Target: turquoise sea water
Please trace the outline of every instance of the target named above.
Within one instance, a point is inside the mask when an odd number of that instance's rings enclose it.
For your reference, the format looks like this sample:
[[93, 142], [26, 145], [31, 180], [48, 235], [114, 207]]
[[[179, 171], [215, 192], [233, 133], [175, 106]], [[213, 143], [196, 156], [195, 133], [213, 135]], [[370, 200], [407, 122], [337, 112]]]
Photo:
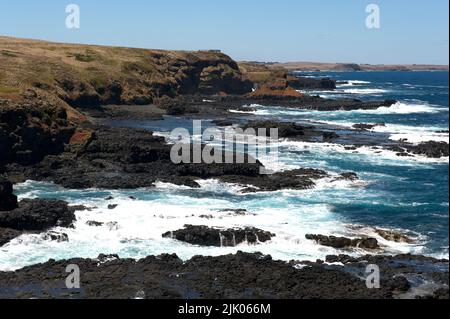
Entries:
[[[412, 158], [400, 158], [389, 152], [378, 152], [364, 147], [351, 152], [338, 145], [284, 141], [280, 145], [280, 163], [263, 163], [273, 168], [310, 167], [324, 169], [336, 174], [351, 170], [359, 174], [361, 180], [355, 183], [329, 180], [318, 181], [316, 189], [304, 191], [281, 191], [272, 193], [240, 194], [238, 186], [221, 184], [215, 181], [204, 181], [200, 190], [158, 183], [157, 188], [128, 191], [88, 190], [80, 191], [63, 189], [55, 185], [28, 182], [18, 186], [16, 192], [21, 197], [61, 198], [75, 204], [85, 204], [95, 208], [88, 212], [77, 212], [78, 220], [74, 229], [60, 229], [69, 235], [69, 243], [57, 243], [45, 241], [38, 235], [22, 236], [0, 249], [0, 269], [15, 269], [52, 258], [95, 257], [100, 253], [116, 253], [123, 257], [138, 258], [161, 253], [176, 253], [184, 259], [197, 255], [216, 255], [232, 253], [238, 250], [263, 252], [283, 260], [324, 258], [328, 254], [343, 252], [319, 246], [306, 240], [303, 236], [308, 233], [331, 235], [366, 235], [375, 236], [374, 227], [394, 229], [407, 233], [416, 239], [416, 244], [394, 243], [378, 238], [386, 253], [410, 252], [448, 258], [449, 250], [448, 159], [433, 160], [420, 157]], [[407, 139], [411, 142], [431, 140], [448, 141], [448, 133], [439, 132], [448, 130], [449, 116], [448, 91], [448, 72], [331, 72], [327, 73], [307, 73], [308, 76], [329, 76], [339, 81], [350, 80], [349, 84], [341, 85], [336, 92], [309, 92], [329, 97], [353, 97], [367, 100], [380, 99], [395, 99], [400, 102], [390, 108], [367, 111], [335, 112], [302, 111], [278, 107], [257, 107], [257, 111], [247, 116], [302, 122], [324, 123], [340, 128], [345, 137], [345, 129], [356, 123], [386, 123], [384, 127], [375, 128], [376, 134], [385, 140]], [[272, 242], [255, 246], [244, 245], [236, 248], [208, 248], [192, 246], [161, 237], [161, 233], [182, 228], [184, 224], [193, 224], [226, 227], [253, 226], [276, 233], [277, 237]], [[165, 122], [125, 123], [132, 126], [143, 127], [163, 132], [176, 127], [193, 125], [187, 121], [168, 117]], [[224, 208], [246, 208], [251, 214], [245, 216], [233, 216], [218, 211]], [[110, 195], [114, 196], [114, 203], [119, 204], [116, 210], [107, 210], [109, 203], [103, 199]], [[114, 223], [97, 228], [85, 225], [90, 220]], [[364, 251], [352, 251], [347, 253], [358, 255]], [[213, 215], [206, 220], [201, 215]], [[128, 199], [132, 194], [137, 200]]]

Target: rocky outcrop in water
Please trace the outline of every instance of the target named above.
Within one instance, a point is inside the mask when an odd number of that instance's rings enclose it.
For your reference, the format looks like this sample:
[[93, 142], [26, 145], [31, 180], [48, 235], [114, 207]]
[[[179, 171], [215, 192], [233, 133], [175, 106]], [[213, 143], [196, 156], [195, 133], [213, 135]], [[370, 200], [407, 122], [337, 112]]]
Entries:
[[333, 132], [323, 132], [322, 137], [324, 142], [331, 142], [335, 140], [336, 139], [340, 138], [340, 137], [337, 133]]
[[254, 228], [230, 229], [225, 229], [213, 228], [205, 226], [200, 226], [186, 225], [184, 229], [165, 233], [162, 237], [170, 238], [185, 242], [190, 244], [204, 246], [229, 247], [234, 247], [245, 242], [249, 244], [256, 244], [270, 241], [275, 235], [269, 232]]
[[271, 175], [260, 175], [263, 165], [257, 161], [250, 161], [248, 156], [244, 156], [245, 163], [239, 164], [209, 164], [205, 163], [193, 164], [173, 164], [171, 158], [171, 146], [167, 145], [163, 137], [153, 136], [152, 132], [133, 129], [100, 127], [95, 129], [87, 140], [76, 145], [72, 145], [69, 150], [57, 156], [53, 155], [45, 157], [43, 161], [35, 165], [29, 166], [12, 165], [8, 166], [8, 174], [13, 175], [23, 181], [29, 179], [33, 180], [54, 182], [68, 188], [78, 189], [93, 187], [111, 189], [124, 189], [144, 187], [151, 187], [158, 181], [193, 187], [200, 187], [196, 180], [201, 179], [215, 178], [225, 182], [240, 184], [246, 187], [250, 185], [247, 191], [272, 191], [285, 188], [300, 189], [306, 189], [314, 186], [313, 180], [327, 176], [326, 172], [309, 169], [303, 169], [278, 173]]
[[354, 129], [363, 130], [371, 130], [376, 127], [382, 126], [382, 127], [386, 126], [385, 123], [369, 124], [362, 123], [360, 124], [355, 124], [352, 126]]
[[289, 76], [288, 79], [288, 85], [297, 90], [332, 90], [336, 89], [336, 81], [332, 80], [328, 78], [317, 79], [313, 78], [308, 78], [296, 76]]
[[74, 210], [68, 206], [66, 202], [58, 200], [34, 199], [25, 199], [19, 202], [19, 207], [11, 211], [4, 212], [0, 212], [0, 227], [26, 231], [41, 231], [53, 227], [70, 227], [75, 219]]
[[69, 240], [68, 234], [64, 233], [52, 231], [49, 231], [49, 232], [42, 234], [41, 238], [42, 238], [45, 240], [58, 242], [59, 243], [64, 242], [68, 242]]
[[339, 249], [350, 248], [355, 247], [353, 248], [358, 248], [374, 250], [379, 248], [378, 241], [373, 238], [366, 238], [352, 239], [344, 237], [327, 236], [319, 235], [313, 235], [309, 234], [305, 236], [307, 240], [312, 240], [316, 241], [319, 245], [331, 247]]
[[410, 153], [418, 155], [424, 155], [430, 158], [434, 158], [449, 157], [449, 144], [445, 142], [428, 141], [428, 142], [421, 143], [417, 145], [407, 146], [406, 148]]
[[416, 145], [403, 142], [398, 145], [387, 147], [388, 150], [395, 152], [397, 156], [402, 157], [412, 157], [415, 155], [419, 155], [424, 156], [430, 158], [437, 158], [449, 157], [449, 144], [445, 142], [429, 141], [427, 142], [423, 142]]
[[284, 189], [299, 190], [312, 189], [316, 185], [314, 181], [320, 179], [330, 176], [325, 171], [313, 169], [295, 169], [297, 170], [279, 172], [274, 174], [250, 176], [243, 175], [239, 176], [235, 175], [228, 175], [220, 177], [220, 180], [226, 182], [240, 185], [245, 187], [242, 191], [243, 193], [262, 192], [270, 192]]
[[267, 134], [270, 134], [270, 129], [277, 129], [279, 138], [294, 138], [307, 139], [316, 136], [320, 136], [321, 132], [316, 130], [315, 130], [313, 126], [301, 125], [297, 123], [291, 122], [283, 122], [267, 120], [268, 121], [253, 121], [249, 122], [241, 127], [245, 130], [250, 129], [248, 128], [254, 129], [257, 134], [259, 129], [266, 129]]
[[[245, 96], [230, 95], [226, 96], [181, 96], [171, 100], [169, 105], [181, 105], [185, 107], [198, 109], [201, 114], [213, 117], [229, 115], [228, 110], [236, 110], [240, 108], [244, 105], [249, 105], [256, 104], [266, 106], [277, 106], [291, 108], [310, 110], [329, 111], [346, 111], [362, 109], [376, 109], [382, 107], [389, 107], [395, 104], [396, 100], [372, 101], [363, 101], [356, 99], [328, 99], [299, 93], [292, 88], [287, 91], [283, 86], [278, 87], [263, 87], [261, 90]], [[163, 101], [163, 104], [170, 102], [168, 101]], [[206, 98], [209, 102], [203, 102]]]
[[376, 227], [375, 231], [377, 234], [386, 240], [401, 243], [406, 243], [411, 244], [415, 242], [416, 241], [412, 238], [406, 235], [394, 230], [378, 229]]
[[[58, 200], [32, 199], [24, 199], [18, 203], [18, 207], [12, 210], [0, 212], [0, 247], [13, 239], [25, 233], [36, 233], [44, 231], [54, 227], [71, 227], [76, 218], [74, 213], [75, 209], [68, 206], [66, 202]], [[54, 240], [62, 241], [64, 235], [57, 235], [54, 233], [50, 232], [46, 234], [46, 238]]]

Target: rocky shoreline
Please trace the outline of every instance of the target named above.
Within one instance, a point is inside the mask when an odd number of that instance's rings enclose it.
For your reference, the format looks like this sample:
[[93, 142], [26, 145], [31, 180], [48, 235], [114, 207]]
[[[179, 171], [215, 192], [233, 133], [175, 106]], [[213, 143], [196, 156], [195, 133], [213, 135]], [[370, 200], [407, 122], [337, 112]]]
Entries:
[[71, 228], [76, 219], [75, 214], [76, 207], [70, 207], [66, 202], [59, 200], [33, 199], [24, 199], [18, 202], [17, 198], [13, 193], [12, 183], [0, 176], [0, 248], [12, 240], [24, 234], [42, 234], [45, 238], [46, 236], [51, 240], [60, 240], [67, 236], [50, 230], [56, 227]]
[[[115, 255], [101, 255], [95, 259], [50, 260], [46, 263], [27, 267], [11, 272], [0, 272], [0, 298], [12, 299], [21, 298], [117, 298], [121, 299], [144, 298], [152, 299], [157, 298], [197, 299], [220, 298], [308, 299], [315, 298], [362, 299], [419, 298], [448, 299], [448, 261], [421, 256], [408, 255], [388, 256], [380, 254], [382, 250], [376, 239], [367, 237], [348, 238], [318, 235], [306, 235], [306, 239], [350, 253], [354, 249], [363, 249], [373, 254], [357, 258], [346, 255], [331, 255], [315, 262], [299, 261], [275, 261], [271, 257], [259, 254], [240, 253], [216, 257], [197, 256], [184, 262], [175, 255], [151, 256], [140, 260], [122, 259]], [[2, 189], [0, 199], [13, 198], [15, 209], [0, 207], [0, 246], [23, 234], [40, 234], [42, 238], [58, 243], [71, 240], [64, 232], [53, 231], [53, 227], [70, 228], [76, 219], [74, 211], [83, 212], [87, 207], [70, 207], [62, 201], [35, 199], [31, 200], [25, 199], [19, 202], [12, 194], [11, 184], [5, 180], [1, 180]], [[234, 247], [241, 244], [256, 245], [275, 239], [277, 235], [254, 227], [225, 229], [203, 226], [186, 225], [184, 229], [176, 230], [161, 235], [168, 240], [177, 240], [193, 245], [224, 247]], [[68, 265], [77, 265], [81, 272], [81, 287], [77, 289], [67, 289], [66, 282]], [[376, 265], [381, 271], [380, 289], [368, 289], [366, 285], [368, 265]], [[401, 234], [376, 228], [376, 233], [387, 240], [399, 242], [413, 240]], [[244, 210], [230, 210], [229, 214], [249, 214]], [[99, 222], [89, 221], [90, 226], [102, 226]], [[109, 205], [111, 210], [117, 205]]]
[[[50, 260], [46, 263], [24, 268], [15, 272], [0, 272], [0, 299], [29, 298], [114, 299], [282, 299], [368, 299], [423, 298], [448, 299], [448, 261], [443, 261], [408, 255], [390, 256], [368, 256], [358, 259], [347, 256], [328, 256], [327, 261], [333, 264], [325, 264], [323, 260], [315, 263], [292, 261], [288, 263], [274, 260], [269, 256], [238, 252], [237, 254], [214, 257], [197, 256], [184, 262], [175, 255], [151, 256], [141, 260], [121, 259], [116, 255], [101, 255], [95, 259], [74, 259], [62, 261]], [[366, 268], [371, 263], [379, 265], [382, 275], [379, 289], [368, 289], [364, 279], [367, 275]], [[406, 278], [411, 275], [426, 280], [431, 278], [441, 286], [428, 293], [420, 293]], [[81, 280], [80, 289], [66, 289], [67, 265], [76, 265], [80, 268]], [[438, 270], [447, 263], [447, 273]]]
[[[239, 64], [224, 54], [211, 52], [169, 52], [154, 50], [134, 50], [88, 47], [66, 46], [63, 53], [50, 49], [48, 43], [39, 42], [40, 59], [16, 48], [25, 64], [18, 66], [16, 56], [0, 56], [0, 61], [6, 65], [2, 85], [8, 87], [19, 78], [26, 78], [19, 89], [0, 94], [0, 247], [25, 234], [39, 234], [57, 243], [70, 240], [66, 233], [53, 231], [55, 227], [70, 228], [75, 220], [75, 209], [62, 200], [24, 199], [18, 202], [11, 185], [29, 180], [49, 182], [71, 189], [130, 189], [154, 187], [157, 181], [199, 189], [199, 180], [213, 179], [242, 186], [242, 193], [312, 189], [318, 180], [328, 178], [355, 181], [359, 178], [353, 171], [337, 174], [307, 167], [264, 175], [259, 174], [264, 165], [247, 155], [245, 164], [174, 164], [170, 159], [171, 147], [165, 139], [148, 130], [108, 125], [109, 120], [160, 120], [169, 115], [189, 119], [209, 119], [219, 126], [238, 126], [242, 128], [279, 128], [280, 138], [319, 143], [341, 143], [339, 134], [333, 129], [287, 122], [244, 119], [242, 114], [248, 114], [253, 104], [323, 111], [367, 110], [393, 106], [397, 101], [364, 101], [353, 99], [332, 100], [301, 93], [297, 90], [335, 89], [337, 83], [329, 79], [315, 80], [292, 76], [286, 70], [245, 63]], [[288, 263], [274, 260], [268, 255], [240, 253], [217, 257], [195, 257], [185, 262], [174, 255], [151, 256], [139, 261], [104, 255], [94, 259], [53, 260], [12, 272], [0, 272], [0, 298], [352, 298], [448, 298], [448, 261], [410, 255], [390, 256], [377, 255], [381, 248], [376, 239], [363, 237], [350, 238], [308, 234], [306, 238], [318, 244], [343, 250], [362, 249], [376, 254], [359, 258], [344, 255], [327, 257], [314, 263], [295, 261]], [[160, 236], [188, 244], [218, 247], [234, 247], [240, 244], [257, 245], [274, 239], [277, 235], [264, 230], [250, 227], [223, 229], [205, 226], [186, 225], [184, 229], [176, 229]], [[396, 141], [376, 146], [359, 140], [359, 144], [391, 150], [401, 157], [421, 155], [431, 158], [449, 157], [449, 143], [427, 142], [416, 145]], [[79, 265], [82, 272], [82, 289], [68, 291], [65, 286], [66, 268], [70, 263]], [[377, 264], [382, 270], [382, 284], [380, 289], [367, 289], [364, 279], [367, 264]], [[391, 241], [410, 240], [403, 235], [380, 230], [379, 236]], [[373, 129], [372, 124], [362, 123], [348, 130], [355, 134]], [[42, 79], [40, 65], [59, 62]], [[98, 221], [88, 221], [90, 227], [102, 226]], [[424, 291], [416, 288], [427, 283], [433, 284]], [[112, 52], [118, 55], [117, 60], [109, 64]], [[13, 42], [0, 39], [9, 46], [16, 46]], [[112, 203], [107, 209], [113, 210], [118, 206]], [[65, 59], [53, 59], [62, 53]], [[356, 146], [341, 144], [350, 149]]]

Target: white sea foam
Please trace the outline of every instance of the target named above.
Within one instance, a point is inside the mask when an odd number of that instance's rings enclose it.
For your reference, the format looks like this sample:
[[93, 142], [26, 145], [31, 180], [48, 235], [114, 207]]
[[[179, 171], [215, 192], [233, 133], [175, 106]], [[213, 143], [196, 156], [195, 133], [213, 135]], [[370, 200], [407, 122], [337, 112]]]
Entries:
[[342, 81], [344, 82], [348, 82], [344, 84], [339, 84], [338, 87], [342, 87], [357, 86], [368, 84], [372, 83], [368, 81], [353, 80], [349, 80], [351, 81]]
[[[175, 253], [186, 260], [195, 255], [207, 255], [216, 256], [236, 252], [240, 250], [248, 252], [261, 252], [282, 260], [309, 260], [324, 259], [326, 255], [343, 253], [342, 251], [327, 247], [319, 246], [315, 242], [304, 239], [307, 233], [353, 237], [358, 235], [341, 217], [333, 212], [333, 207], [320, 202], [326, 202], [326, 190], [334, 192], [341, 203], [351, 199], [346, 195], [349, 191], [364, 194], [358, 197], [373, 204], [377, 197], [370, 197], [365, 192], [363, 182], [336, 180], [337, 175], [316, 182], [316, 188], [307, 190], [283, 190], [271, 193], [241, 194], [242, 186], [218, 182], [217, 180], [198, 181], [202, 187], [194, 192], [215, 192], [218, 196], [203, 196], [201, 200], [189, 193], [195, 189], [164, 183], [156, 182], [156, 189], [141, 189], [137, 200], [130, 200], [128, 192], [110, 191], [114, 198], [111, 202], [100, 198], [88, 198], [68, 199], [71, 204], [83, 204], [94, 209], [90, 211], [76, 211], [77, 220], [73, 229], [56, 228], [53, 230], [67, 233], [70, 241], [61, 243], [44, 240], [41, 235], [25, 235], [15, 239], [0, 249], [0, 271], [13, 270], [37, 263], [46, 261], [50, 258], [65, 259], [76, 257], [95, 258], [101, 253], [116, 254], [124, 258], [138, 258], [165, 253]], [[255, 227], [277, 234], [272, 241], [255, 246], [244, 243], [235, 247], [200, 247], [161, 237], [163, 233], [183, 228], [187, 224], [224, 228]], [[422, 252], [422, 241], [415, 245], [387, 242], [377, 237], [387, 253]], [[28, 187], [40, 190], [45, 185], [33, 182], [28, 182], [17, 187], [22, 190]], [[247, 215], [235, 215], [222, 209], [248, 209]], [[293, 204], [289, 199], [302, 197], [308, 204]], [[89, 220], [105, 223], [100, 227], [91, 227], [86, 224]], [[366, 251], [353, 250], [348, 253], [355, 256], [365, 254]], [[220, 195], [241, 196], [238, 201], [230, 200]], [[108, 204], [118, 204], [117, 208], [111, 210], [107, 208]], [[151, 194], [159, 195], [144, 199]], [[87, 193], [99, 190], [86, 190]], [[54, 194], [58, 196], [58, 189]], [[65, 193], [69, 191], [60, 189]]]
[[429, 105], [424, 103], [410, 103], [398, 102], [393, 105], [389, 107], [381, 107], [375, 110], [363, 110], [359, 112], [374, 114], [404, 114], [425, 113], [436, 113], [449, 110], [441, 107]]
[[299, 116], [311, 114], [316, 116], [322, 114], [326, 117], [328, 117], [339, 114], [377, 114], [381, 115], [398, 114], [412, 114], [429, 113], [448, 112], [450, 109], [434, 105], [430, 105], [424, 102], [418, 101], [405, 101], [401, 102], [398, 102], [389, 107], [380, 107], [376, 109], [360, 109], [348, 111], [323, 111], [300, 109], [280, 107], [272, 107], [257, 105], [252, 105], [253, 109], [241, 111], [242, 110], [229, 110], [233, 113], [250, 114], [261, 116]]
[[[289, 260], [294, 258], [314, 260], [337, 252], [333, 249], [320, 247], [304, 238], [305, 234], [312, 232], [318, 233], [323, 232], [332, 233], [339, 230], [342, 226], [331, 218], [329, 207], [325, 205], [314, 205], [289, 209], [283, 208], [261, 208], [253, 210], [247, 215], [234, 216], [227, 212], [220, 212], [221, 209], [243, 207], [233, 207], [228, 201], [211, 198], [199, 201], [192, 197], [173, 194], [159, 200], [148, 201], [138, 200], [131, 200], [122, 196], [116, 197], [113, 202], [118, 205], [116, 209], [110, 210], [106, 207], [109, 202], [94, 199], [90, 204], [94, 207], [99, 207], [89, 211], [77, 212], [77, 220], [73, 229], [53, 229], [68, 234], [70, 241], [61, 243], [43, 240], [40, 235], [24, 235], [12, 241], [0, 249], [0, 270], [14, 270], [33, 264], [46, 261], [50, 258], [63, 259], [77, 257], [94, 258], [101, 253], [118, 253], [121, 257], [138, 258], [170, 252], [177, 253], [182, 259], [188, 259], [195, 255], [210, 255], [214, 256], [237, 252], [239, 250], [251, 252], [261, 251], [278, 259]], [[213, 247], [198, 247], [162, 237], [163, 233], [183, 228], [187, 224], [224, 228], [252, 226], [276, 233], [276, 238], [268, 243], [255, 246], [244, 244], [234, 247], [225, 248]], [[86, 224], [89, 220], [105, 223], [100, 227], [91, 227]], [[202, 218], [202, 216], [213, 216], [213, 218]], [[110, 222], [117, 223], [110, 227]]]
[[409, 157], [401, 157], [397, 156], [397, 152], [385, 149], [366, 146], [355, 146], [357, 150], [350, 149], [343, 145], [328, 143], [319, 143], [296, 141], [288, 140], [280, 141], [280, 146], [285, 147], [293, 151], [305, 151], [312, 152], [316, 154], [323, 154], [323, 156], [335, 156], [335, 154], [342, 154], [351, 155], [357, 157], [363, 157], [363, 160], [376, 164], [382, 165], [401, 166], [414, 166], [422, 164], [426, 165], [433, 163], [449, 163], [449, 157], [438, 158], [440, 159], [426, 157], [421, 155], [416, 155]]
[[[385, 125], [378, 125], [368, 131], [390, 134], [390, 139], [394, 141], [405, 141], [409, 143], [416, 144], [429, 141], [444, 142], [449, 143], [449, 133], [447, 133], [448, 128], [428, 126], [427, 127], [419, 126], [406, 125], [385, 123]], [[339, 127], [350, 128], [359, 123], [357, 123], [346, 121], [319, 121], [322, 123]]]
[[[304, 94], [317, 95], [322, 96], [325, 98], [331, 98], [335, 96], [344, 95], [375, 95], [377, 96], [390, 91], [385, 89], [369, 88], [353, 88], [357, 85], [353, 84], [345, 84], [343, 85], [339, 85], [337, 89], [335, 90], [299, 90], [297, 91]], [[347, 88], [351, 86], [352, 88]]]
[[439, 127], [428, 127], [414, 126], [391, 124], [387, 124], [384, 126], [375, 126], [372, 131], [379, 132], [391, 133], [390, 138], [391, 140], [400, 141], [406, 141], [410, 143], [417, 144], [423, 142], [431, 141], [444, 142], [449, 142], [449, 133], [440, 133], [441, 131], [445, 131], [445, 128]]

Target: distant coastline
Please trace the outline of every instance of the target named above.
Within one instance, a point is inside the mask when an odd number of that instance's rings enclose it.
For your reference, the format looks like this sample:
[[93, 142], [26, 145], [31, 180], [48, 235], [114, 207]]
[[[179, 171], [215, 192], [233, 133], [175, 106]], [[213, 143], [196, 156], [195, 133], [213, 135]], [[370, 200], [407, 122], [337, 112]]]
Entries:
[[384, 65], [361, 64], [347, 63], [330, 63], [308, 62], [288, 62], [284, 63], [268, 63], [266, 64], [283, 67], [291, 71], [297, 70], [298, 71], [449, 71], [449, 65], [416, 64], [406, 64]]

